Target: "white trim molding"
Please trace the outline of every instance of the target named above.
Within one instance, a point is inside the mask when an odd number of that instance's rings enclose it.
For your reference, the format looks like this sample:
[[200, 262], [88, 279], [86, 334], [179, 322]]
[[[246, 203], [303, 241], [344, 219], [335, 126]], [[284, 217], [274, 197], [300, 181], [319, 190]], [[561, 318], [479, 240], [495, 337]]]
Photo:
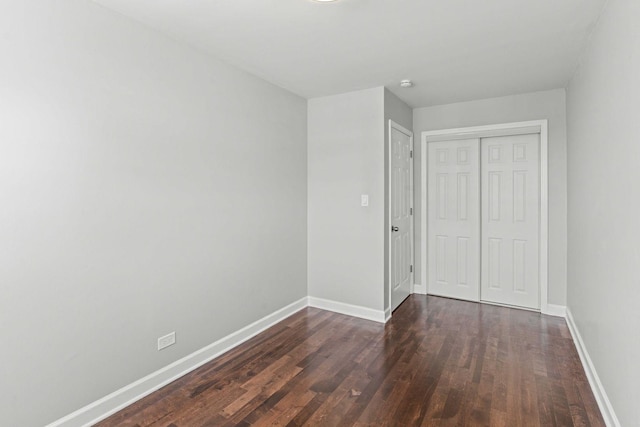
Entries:
[[588, 380], [596, 400], [606, 425], [609, 427], [620, 427], [621, 425], [616, 415], [613, 407], [602, 384], [579, 331], [569, 308], [566, 308], [566, 319], [569, 330], [571, 334], [584, 369]]
[[304, 297], [217, 341], [120, 389], [52, 423], [46, 427], [64, 427], [91, 426], [137, 401], [225, 353], [308, 306], [308, 297]]
[[[385, 311], [381, 310], [376, 310], [369, 308], [336, 301], [330, 300], [309, 296], [308, 299], [308, 305], [311, 307], [334, 312], [377, 322], [382, 323], [386, 323], [387, 320]], [[392, 315], [389, 312], [389, 317]]]
[[566, 306], [559, 305], [553, 304], [547, 304], [546, 310], [541, 312], [543, 313], [542, 314], [559, 317], [566, 317]]
[[427, 287], [425, 282], [421, 283], [423, 284], [414, 284], [413, 289], [413, 293], [416, 294], [426, 295], [427, 293]]
[[216, 358], [229, 351], [306, 307], [312, 307], [386, 324], [392, 315], [390, 309], [380, 311], [368, 308], [314, 297], [304, 297], [223, 338], [172, 363], [76, 411], [47, 425], [46, 427], [89, 427], [108, 417]]
[[542, 120], [529, 121], [490, 125], [421, 132], [421, 218], [421, 285], [425, 287], [425, 293], [428, 293], [428, 287], [427, 274], [428, 270], [427, 259], [427, 202], [428, 198], [427, 175], [427, 142], [475, 138], [484, 138], [493, 136], [514, 135], [540, 133], [540, 246], [539, 250], [540, 256], [539, 264], [540, 296], [540, 312], [544, 314], [552, 314], [556, 308], [549, 308], [548, 299], [548, 176], [548, 120]]

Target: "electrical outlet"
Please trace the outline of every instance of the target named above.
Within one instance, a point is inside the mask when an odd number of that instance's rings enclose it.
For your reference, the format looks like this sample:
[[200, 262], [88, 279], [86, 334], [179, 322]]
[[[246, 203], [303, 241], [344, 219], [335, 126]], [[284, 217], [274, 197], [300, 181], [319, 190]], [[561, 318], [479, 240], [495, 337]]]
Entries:
[[176, 340], [176, 336], [175, 332], [171, 332], [171, 333], [166, 335], [159, 338], [158, 339], [158, 350], [161, 350], [165, 348], [175, 344]]

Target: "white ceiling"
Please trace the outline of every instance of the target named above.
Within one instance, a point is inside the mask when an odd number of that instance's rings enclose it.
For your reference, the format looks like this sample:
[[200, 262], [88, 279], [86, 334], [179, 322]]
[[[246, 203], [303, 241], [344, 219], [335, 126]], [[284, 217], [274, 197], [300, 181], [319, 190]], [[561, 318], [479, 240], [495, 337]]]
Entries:
[[[309, 98], [385, 85], [413, 107], [425, 106], [564, 87], [576, 68], [582, 48], [606, 0], [341, 0], [335, 3], [321, 3], [303, 0], [93, 0], [99, 3], [191, 44], [297, 94]], [[399, 80], [411, 78], [416, 86], [410, 89], [399, 89]]]

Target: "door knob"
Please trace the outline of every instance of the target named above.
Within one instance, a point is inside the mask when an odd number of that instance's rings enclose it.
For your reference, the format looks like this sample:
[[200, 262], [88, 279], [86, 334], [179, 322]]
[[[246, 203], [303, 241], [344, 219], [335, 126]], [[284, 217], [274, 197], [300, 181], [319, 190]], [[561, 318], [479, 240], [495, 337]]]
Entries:
[[399, 231], [399, 227], [395, 226], [392, 226], [391, 228], [392, 232], [396, 232]]

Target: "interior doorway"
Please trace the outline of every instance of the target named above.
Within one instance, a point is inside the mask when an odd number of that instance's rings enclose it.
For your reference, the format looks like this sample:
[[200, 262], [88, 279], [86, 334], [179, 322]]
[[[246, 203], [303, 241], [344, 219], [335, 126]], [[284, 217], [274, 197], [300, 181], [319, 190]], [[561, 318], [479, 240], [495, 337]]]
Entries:
[[391, 311], [395, 310], [413, 291], [413, 254], [414, 250], [413, 201], [413, 133], [394, 122], [389, 120], [389, 151], [388, 155], [389, 169], [388, 187], [389, 201], [389, 219], [390, 225], [389, 234], [389, 282]]
[[547, 121], [537, 121], [426, 132], [422, 133], [422, 254], [422, 280], [429, 294], [513, 306], [545, 312], [547, 307], [548, 186], [547, 169]]

